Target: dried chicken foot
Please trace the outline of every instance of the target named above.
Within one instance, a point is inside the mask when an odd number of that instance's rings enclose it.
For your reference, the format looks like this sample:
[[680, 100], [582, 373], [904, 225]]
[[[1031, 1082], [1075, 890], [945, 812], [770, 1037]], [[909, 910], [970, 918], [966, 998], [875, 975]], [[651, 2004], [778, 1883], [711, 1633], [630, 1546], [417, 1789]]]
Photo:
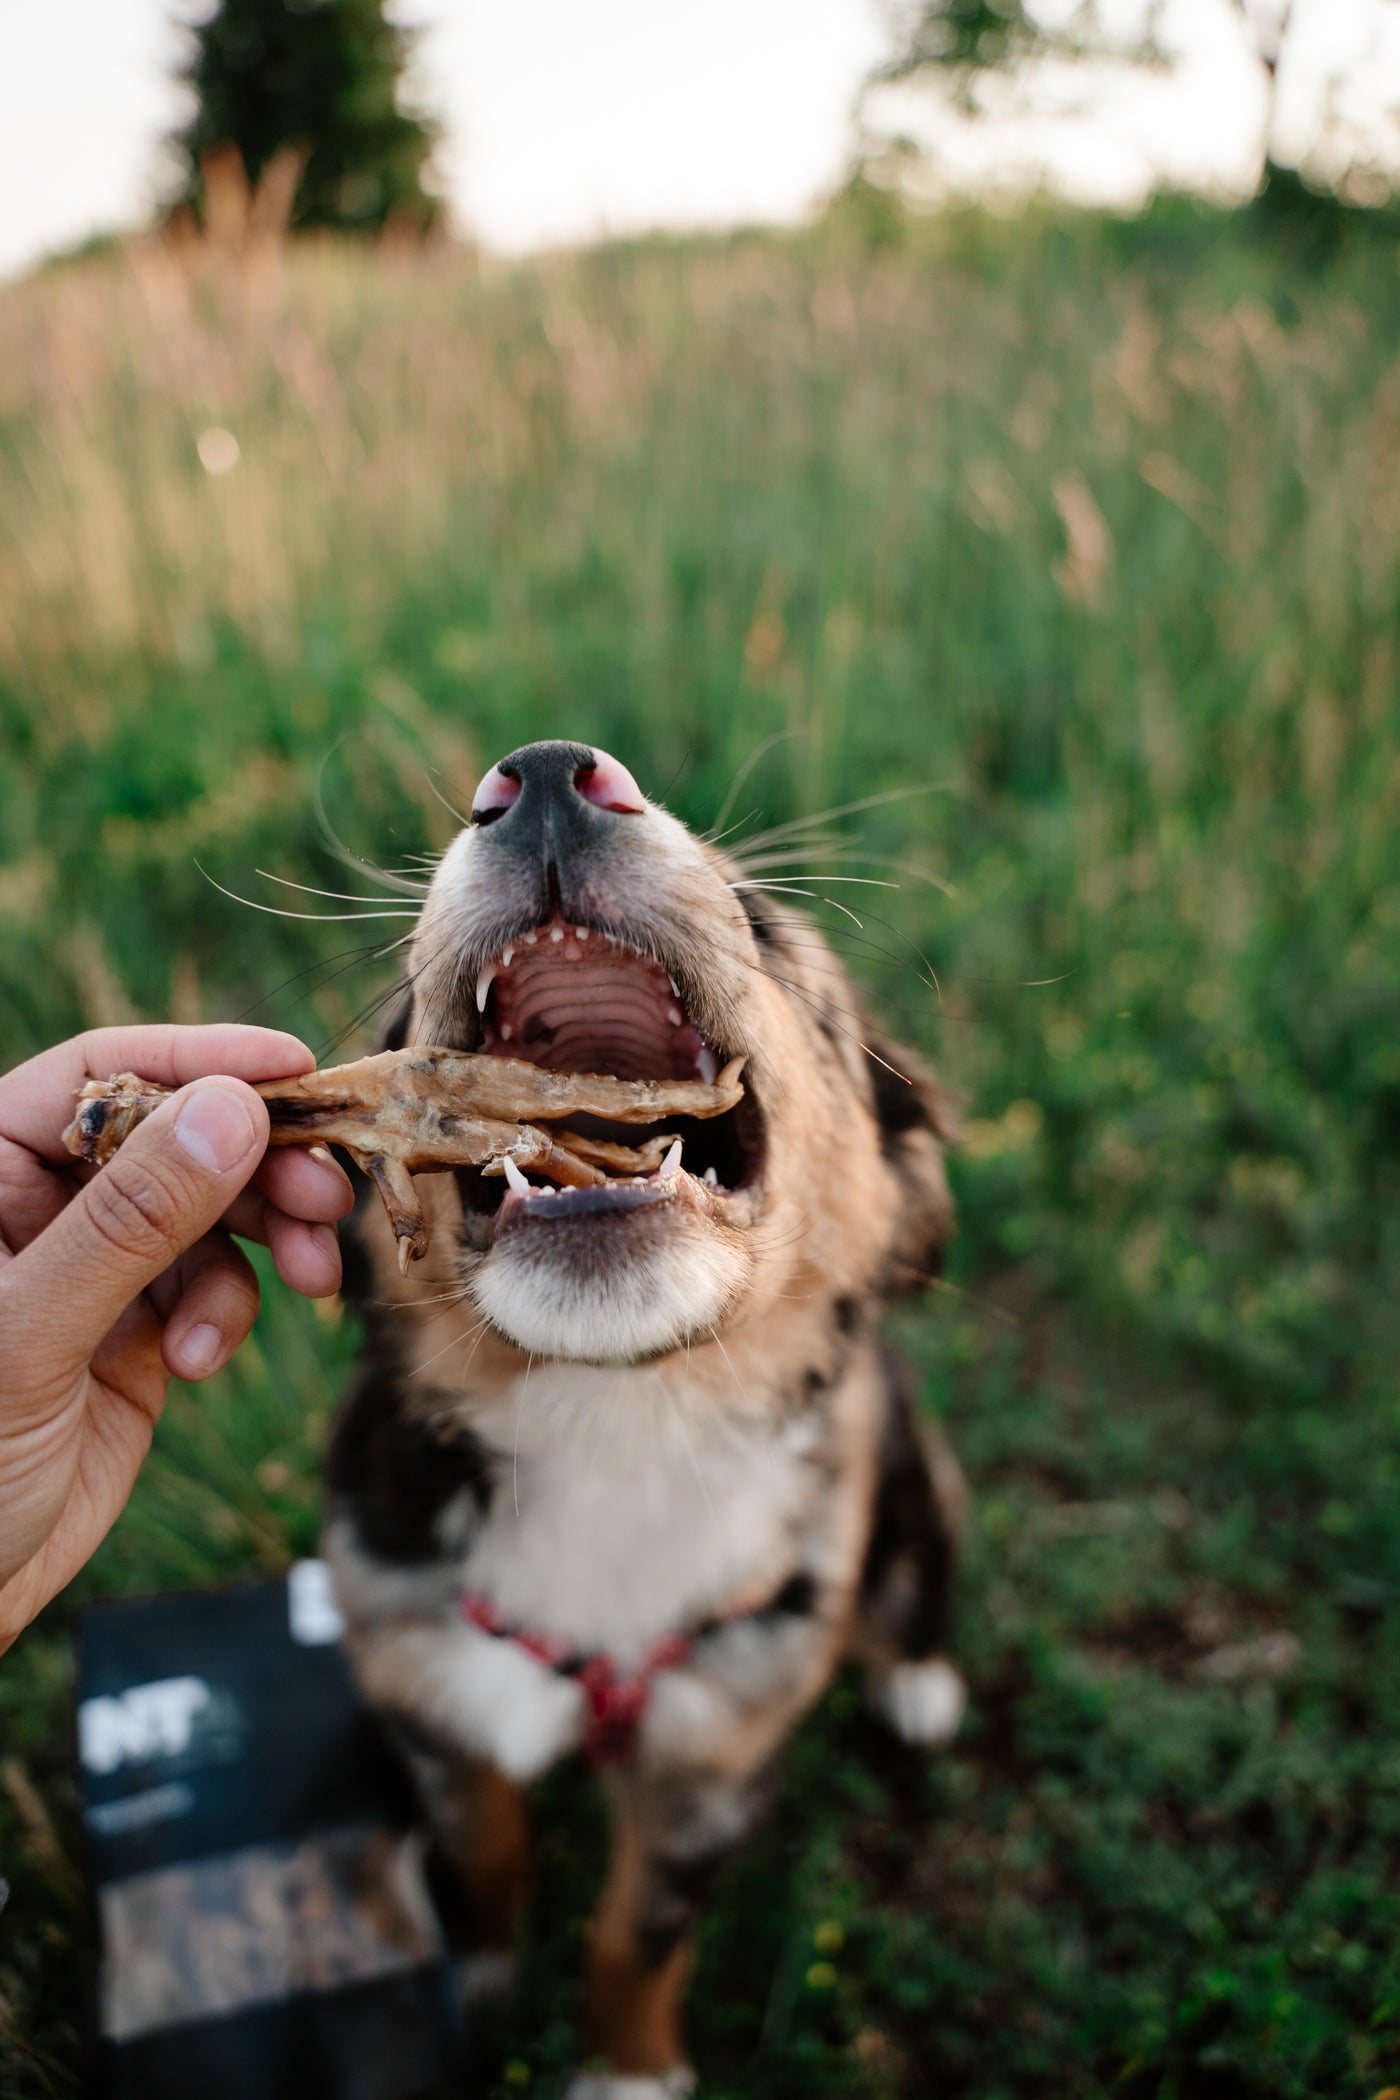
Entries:
[[[394, 1232], [401, 1270], [427, 1251], [428, 1235], [411, 1176], [470, 1164], [503, 1174], [505, 1158], [569, 1186], [595, 1185], [614, 1175], [655, 1171], [672, 1139], [651, 1137], [636, 1148], [539, 1128], [538, 1124], [584, 1111], [617, 1123], [649, 1123], [676, 1114], [707, 1118], [726, 1112], [742, 1098], [742, 1060], [731, 1061], [713, 1082], [625, 1081], [606, 1075], [562, 1074], [514, 1060], [436, 1048], [412, 1048], [257, 1087], [269, 1110], [272, 1146], [336, 1144], [348, 1151], [377, 1187]], [[78, 1096], [78, 1115], [62, 1135], [70, 1153], [98, 1165], [106, 1164], [126, 1137], [170, 1091], [128, 1073], [89, 1083]]]

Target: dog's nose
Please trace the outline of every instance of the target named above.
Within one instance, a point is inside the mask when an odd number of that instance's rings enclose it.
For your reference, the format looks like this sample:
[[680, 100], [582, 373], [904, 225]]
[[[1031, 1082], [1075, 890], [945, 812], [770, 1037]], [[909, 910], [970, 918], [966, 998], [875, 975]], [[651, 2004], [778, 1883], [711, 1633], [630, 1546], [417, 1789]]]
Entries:
[[615, 818], [641, 814], [646, 804], [628, 768], [599, 748], [563, 741], [545, 741], [519, 748], [493, 766], [480, 783], [473, 798], [471, 815], [473, 826], [499, 825], [498, 845], [537, 858], [543, 865], [555, 865], [597, 840]]
[[520, 748], [493, 766], [480, 783], [473, 797], [472, 818], [475, 823], [488, 823], [525, 798], [547, 804], [553, 802], [566, 810], [575, 796], [597, 808], [620, 814], [641, 814], [644, 800], [630, 772], [615, 758], [597, 748], [551, 740]]

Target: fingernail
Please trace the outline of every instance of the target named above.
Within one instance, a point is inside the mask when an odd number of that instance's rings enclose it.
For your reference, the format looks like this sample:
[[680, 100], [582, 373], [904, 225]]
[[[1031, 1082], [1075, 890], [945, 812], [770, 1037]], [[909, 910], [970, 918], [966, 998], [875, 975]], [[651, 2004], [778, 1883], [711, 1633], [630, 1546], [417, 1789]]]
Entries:
[[183, 1150], [209, 1171], [225, 1172], [240, 1164], [257, 1141], [254, 1126], [242, 1099], [227, 1087], [214, 1085], [199, 1089], [186, 1101], [175, 1123], [175, 1135]]
[[219, 1361], [224, 1349], [223, 1338], [218, 1329], [209, 1323], [201, 1323], [192, 1328], [177, 1346], [176, 1352], [183, 1367], [190, 1374], [203, 1375], [211, 1371]]

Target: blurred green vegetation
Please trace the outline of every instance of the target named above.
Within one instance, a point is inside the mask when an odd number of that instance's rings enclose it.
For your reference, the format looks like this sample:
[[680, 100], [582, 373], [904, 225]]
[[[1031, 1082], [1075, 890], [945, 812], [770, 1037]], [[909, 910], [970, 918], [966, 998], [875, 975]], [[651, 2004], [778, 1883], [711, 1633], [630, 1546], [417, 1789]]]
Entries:
[[[1394, 234], [1344, 226], [1325, 249], [1284, 250], [1260, 223], [1168, 204], [1135, 226], [1043, 214], [911, 224], [859, 193], [811, 236], [629, 244], [516, 268], [304, 246], [279, 269], [217, 274], [150, 249], [44, 275], [0, 296], [0, 1060], [121, 1015], [262, 1018], [346, 1047], [393, 967], [355, 939], [394, 940], [408, 922], [318, 925], [241, 909], [205, 878], [281, 909], [353, 910], [267, 884], [255, 871], [368, 895], [323, 841], [316, 800], [353, 853], [386, 868], [443, 844], [479, 772], [512, 743], [559, 733], [599, 740], [702, 829], [767, 740], [732, 809], [774, 821], [915, 786], [838, 824], [874, 862], [815, 857], [788, 870], [865, 921], [814, 902], [893, 1032], [922, 1044], [965, 1098], [968, 1139], [953, 1164], [962, 1229], [948, 1279], [900, 1328], [975, 1489], [961, 1640], [974, 1703], [956, 1751], [933, 1764], [895, 1754], [842, 1684], [798, 1740], [773, 1825], [736, 1870], [706, 1932], [693, 2004], [695, 2048], [716, 2095], [1368, 2096], [1400, 2080], [1400, 1570], [1396, 1275], [1400, 1116], [1397, 612], [1400, 608], [1400, 273]], [[271, 1293], [254, 1347], [207, 1389], [175, 1397], [132, 1507], [80, 1587], [141, 1589], [275, 1566], [315, 1540], [317, 1454], [354, 1336]], [[0, 1850], [15, 1885], [0, 1946], [0, 2087], [17, 2098], [76, 2092], [85, 1949], [68, 1760], [66, 1600], [0, 1669]], [[553, 1780], [532, 1959], [519, 1995], [490, 2026], [487, 2091], [555, 2093], [570, 2057], [577, 1940], [601, 1840], [591, 1796], [572, 1774]]]

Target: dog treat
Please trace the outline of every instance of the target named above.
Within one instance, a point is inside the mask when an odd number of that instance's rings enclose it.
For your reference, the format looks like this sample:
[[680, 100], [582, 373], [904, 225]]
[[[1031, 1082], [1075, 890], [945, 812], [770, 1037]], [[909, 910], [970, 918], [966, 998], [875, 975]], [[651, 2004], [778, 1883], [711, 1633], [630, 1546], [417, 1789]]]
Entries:
[[[625, 1081], [606, 1075], [559, 1073], [517, 1059], [414, 1046], [255, 1087], [269, 1108], [272, 1146], [336, 1144], [346, 1150], [377, 1187], [396, 1237], [400, 1269], [426, 1254], [430, 1238], [413, 1186], [413, 1174], [476, 1165], [489, 1175], [505, 1175], [507, 1161], [567, 1186], [596, 1186], [610, 1177], [655, 1171], [673, 1140], [670, 1134], [649, 1136], [635, 1147], [539, 1126], [582, 1112], [622, 1124], [651, 1124], [667, 1116], [710, 1118], [732, 1109], [742, 1097], [742, 1058], [731, 1061], [711, 1084], [695, 1081]], [[172, 1091], [128, 1073], [89, 1082], [78, 1095], [78, 1112], [62, 1135], [70, 1153], [99, 1167], [106, 1163], [133, 1129]]]

